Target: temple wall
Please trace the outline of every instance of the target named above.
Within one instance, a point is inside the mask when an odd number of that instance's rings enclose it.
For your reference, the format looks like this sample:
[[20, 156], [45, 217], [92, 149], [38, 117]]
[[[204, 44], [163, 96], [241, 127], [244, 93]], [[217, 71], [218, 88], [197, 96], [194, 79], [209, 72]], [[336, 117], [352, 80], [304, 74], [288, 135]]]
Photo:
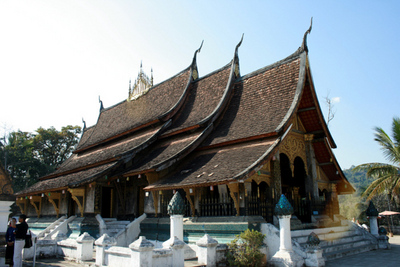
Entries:
[[68, 213], [68, 200], [67, 202], [66, 194], [62, 194], [60, 204], [60, 208], [59, 206], [60, 211], [60, 215], [63, 215]]
[[89, 187], [91, 186], [86, 186], [86, 194], [85, 205], [84, 212], [87, 213], [92, 213], [96, 212], [94, 210], [95, 191], [96, 187], [95, 186]]
[[42, 197], [41, 208], [41, 216], [56, 216], [57, 214], [55, 209], [54, 208], [54, 207], [49, 201], [47, 197]]
[[153, 194], [149, 192], [148, 194], [149, 195], [145, 197], [144, 208], [144, 212], [148, 214], [154, 214], [155, 212], [154, 205]]
[[[141, 215], [139, 213], [138, 215], [137, 205], [138, 207], [137, 200], [137, 196], [139, 193], [138, 187], [136, 186], [130, 186], [132, 187], [128, 187], [126, 191], [127, 199], [126, 197], [125, 204], [126, 214], [135, 214], [135, 216]], [[120, 208], [120, 213], [122, 213], [122, 211]]]

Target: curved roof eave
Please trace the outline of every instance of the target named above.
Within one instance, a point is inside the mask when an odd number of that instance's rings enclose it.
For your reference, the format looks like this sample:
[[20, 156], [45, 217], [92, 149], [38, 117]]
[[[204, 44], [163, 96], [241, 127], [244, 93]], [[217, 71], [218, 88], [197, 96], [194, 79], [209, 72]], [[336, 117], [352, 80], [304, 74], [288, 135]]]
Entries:
[[[296, 89], [295, 95], [293, 99], [292, 103], [286, 114], [279, 125], [276, 127], [275, 132], [282, 133], [288, 127], [290, 122], [293, 117], [300, 102], [301, 96], [302, 95], [306, 79], [306, 74], [307, 56], [307, 52], [303, 50], [299, 55], [300, 59], [299, 77]], [[298, 51], [294, 54], [299, 53], [299, 49]], [[288, 58], [291, 57], [290, 55]]]
[[[231, 62], [231, 69], [228, 81], [221, 99], [220, 101], [214, 110], [208, 116], [198, 123], [200, 125], [204, 125], [208, 123], [213, 123], [221, 114], [227, 105], [232, 94], [233, 90], [233, 85], [237, 77], [236, 76], [240, 77], [239, 68], [239, 63], [238, 50], [243, 40], [243, 34], [240, 42], [236, 45], [235, 49], [234, 56]], [[236, 65], [238, 70], [236, 74], [236, 72]]]
[[[179, 109], [182, 104], [183, 103], [188, 91], [188, 89], [192, 80], [193, 72], [194, 67], [197, 72], [196, 57], [196, 53], [199, 52], [199, 48], [196, 52], [191, 65], [175, 75], [164, 81], [151, 87], [149, 90], [153, 90], [157, 87], [184, 73], [190, 69], [190, 72], [186, 86], [181, 96], [175, 105], [169, 110], [157, 118], [151, 120], [139, 126], [114, 136], [85, 147], [86, 141], [90, 139], [90, 135], [86, 140], [78, 149], [72, 153], [78, 153], [110, 141], [122, 136], [143, 128], [143, 125], [146, 127], [154, 124], [160, 121], [166, 121], [170, 119]], [[124, 100], [110, 107], [101, 109], [97, 120], [96, 124], [91, 127], [95, 127], [92, 132], [91, 135], [95, 132], [102, 113], [110, 109], [125, 102], [127, 100]]]
[[314, 104], [315, 102], [316, 111], [321, 122], [321, 125], [332, 149], [333, 148], [337, 148], [336, 143], [335, 143], [326, 123], [326, 122], [322, 114], [321, 108], [319, 104], [314, 86], [314, 84], [308, 59], [307, 57], [307, 78], [309, 79], [310, 83], [311, 91], [310, 89], [313, 98]]
[[282, 138], [278, 138], [271, 146], [260, 158], [247, 168], [235, 176], [230, 180], [230, 182], [235, 181], [249, 177], [251, 175], [255, 168], [259, 168], [263, 165], [273, 156], [273, 152], [277, 149], [280, 142], [281, 142]]
[[[201, 49], [203, 45], [203, 40], [201, 44], [201, 45], [195, 52], [192, 61], [191, 65], [189, 66], [190, 70], [190, 74], [185, 88], [181, 96], [174, 106], [172, 107], [166, 112], [158, 117], [158, 120], [163, 121], [169, 120], [172, 117], [178, 112], [183, 105], [189, 93], [189, 89], [191, 84], [194, 79], [195, 78], [193, 77], [198, 75], [197, 61], [197, 54], [200, 53]], [[186, 71], [188, 68], [184, 70]]]

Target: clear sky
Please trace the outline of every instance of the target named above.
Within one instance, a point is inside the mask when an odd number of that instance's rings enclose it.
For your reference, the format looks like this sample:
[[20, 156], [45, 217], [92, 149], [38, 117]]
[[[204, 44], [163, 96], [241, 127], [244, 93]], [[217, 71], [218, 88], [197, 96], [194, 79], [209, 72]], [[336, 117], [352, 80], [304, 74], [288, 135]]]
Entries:
[[328, 125], [338, 148], [333, 151], [343, 169], [366, 162], [385, 162], [379, 147], [373, 140], [373, 127], [380, 126], [390, 133], [392, 117], [400, 115], [399, 108], [400, 92], [398, 84], [400, 73], [400, 1], [251, 1], [147, 0], [78, 0], [60, 1], [48, 0], [22, 1], [0, 0], [0, 135], [4, 135], [4, 128], [32, 132], [39, 127], [54, 127], [58, 129], [67, 125], [81, 125], [83, 117], [88, 126], [95, 124], [99, 113], [99, 95], [106, 108], [127, 98], [129, 79], [135, 80], [142, 60], [144, 71], [149, 74], [153, 67], [155, 83], [159, 83], [186, 68], [191, 62], [194, 52], [204, 39], [204, 45], [198, 57], [198, 66], [201, 77], [225, 65], [232, 59], [235, 47], [244, 32], [244, 40], [239, 50], [241, 74], [246, 74], [273, 63], [293, 53], [301, 44], [303, 35], [313, 18], [313, 28], [308, 38], [309, 56], [314, 82], [323, 112], [328, 114], [324, 99], [327, 95], [334, 100], [335, 117]]

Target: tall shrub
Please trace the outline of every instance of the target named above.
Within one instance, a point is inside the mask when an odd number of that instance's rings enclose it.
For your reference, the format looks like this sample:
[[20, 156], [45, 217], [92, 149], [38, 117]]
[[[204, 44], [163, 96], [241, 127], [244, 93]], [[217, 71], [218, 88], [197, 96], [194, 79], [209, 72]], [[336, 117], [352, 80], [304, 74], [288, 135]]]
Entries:
[[264, 254], [259, 251], [262, 246], [265, 235], [255, 230], [251, 230], [247, 229], [247, 230], [236, 236], [237, 237], [228, 244], [227, 257], [228, 262], [230, 266], [261, 266]]

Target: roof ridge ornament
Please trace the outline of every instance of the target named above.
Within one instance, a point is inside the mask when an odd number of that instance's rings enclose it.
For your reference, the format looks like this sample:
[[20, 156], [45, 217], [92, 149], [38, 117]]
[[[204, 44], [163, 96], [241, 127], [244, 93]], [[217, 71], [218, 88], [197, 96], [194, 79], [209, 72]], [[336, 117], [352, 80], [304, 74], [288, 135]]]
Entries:
[[99, 97], [100, 109], [100, 113], [104, 108], [103, 103], [100, 97], [100, 94]]
[[204, 40], [202, 40], [200, 47], [195, 51], [194, 56], [192, 62], [191, 69], [192, 67], [192, 76], [193, 80], [196, 80], [198, 78], [197, 61], [197, 53], [199, 53], [200, 52], [204, 42]]
[[82, 116], [83, 128], [83, 132], [86, 128], [86, 123], [83, 117]]
[[307, 31], [304, 33], [303, 40], [301, 48], [305, 51], [308, 52], [307, 41], [307, 35], [311, 33], [312, 27], [313, 17], [311, 17], [311, 20], [310, 25]]
[[236, 45], [234, 57], [235, 65], [235, 71], [234, 69], [236, 77], [239, 77], [240, 76], [239, 61], [238, 53], [238, 49], [241, 45], [244, 37], [244, 33], [243, 32], [240, 42]]
[[238, 49], [241, 45], [244, 37], [244, 33], [242, 33], [242, 36], [240, 42], [236, 45], [235, 52], [235, 57], [239, 56], [238, 55]]

